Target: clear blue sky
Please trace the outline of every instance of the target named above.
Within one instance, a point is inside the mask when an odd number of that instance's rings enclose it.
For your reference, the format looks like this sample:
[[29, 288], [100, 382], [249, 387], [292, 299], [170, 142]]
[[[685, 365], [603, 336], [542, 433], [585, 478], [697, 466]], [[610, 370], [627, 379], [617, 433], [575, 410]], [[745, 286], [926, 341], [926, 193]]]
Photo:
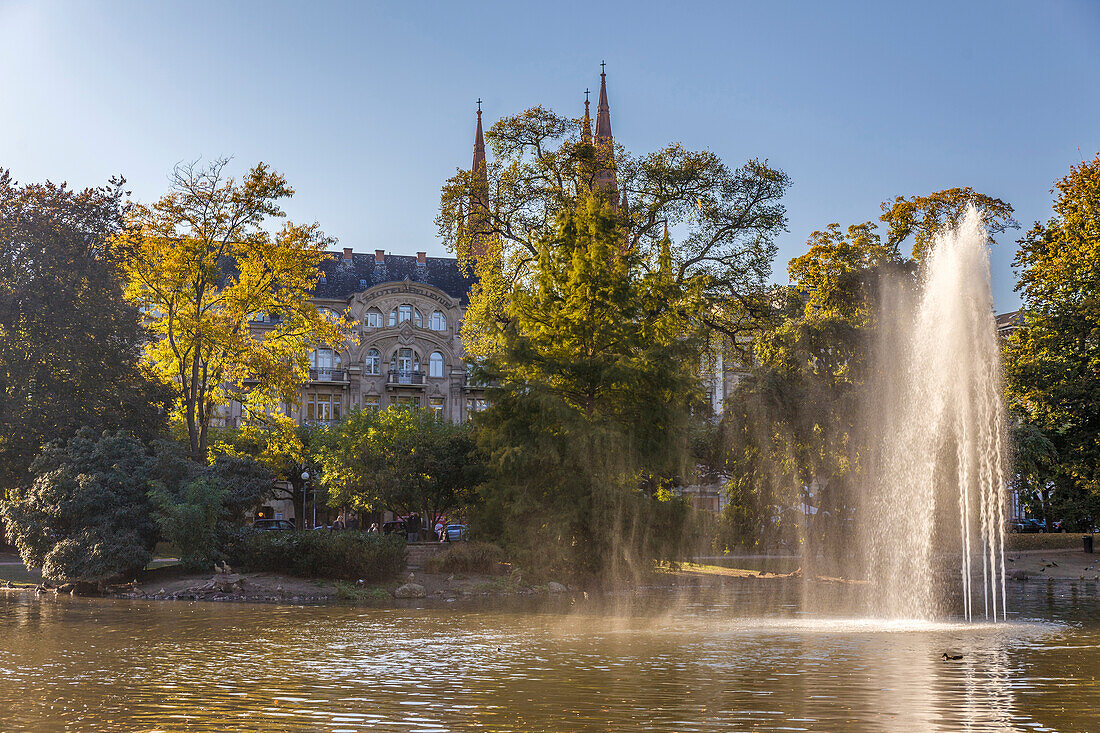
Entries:
[[[445, 253], [432, 225], [442, 181], [470, 162], [476, 98], [482, 97], [488, 122], [538, 103], [578, 116], [585, 87], [598, 88], [599, 61], [606, 59], [615, 138], [636, 153], [673, 141], [713, 150], [734, 164], [759, 156], [788, 171], [794, 183], [786, 199], [791, 231], [781, 237], [774, 278], [786, 282], [786, 260], [804, 251], [807, 234], [836, 220], [844, 225], [875, 218], [881, 200], [966, 185], [1012, 202], [1023, 225], [1050, 216], [1050, 185], [1075, 163], [1100, 151], [1100, 2], [718, 2], [712, 3], [572, 2], [517, 3], [35, 2], [0, 0], [0, 163], [22, 182], [49, 178], [84, 187], [122, 172], [138, 199], [158, 197], [174, 162], [233, 154], [238, 172], [261, 159], [285, 173], [298, 193], [287, 209], [295, 220], [315, 221], [354, 250]], [[1011, 233], [993, 253], [997, 309], [1014, 308]]]

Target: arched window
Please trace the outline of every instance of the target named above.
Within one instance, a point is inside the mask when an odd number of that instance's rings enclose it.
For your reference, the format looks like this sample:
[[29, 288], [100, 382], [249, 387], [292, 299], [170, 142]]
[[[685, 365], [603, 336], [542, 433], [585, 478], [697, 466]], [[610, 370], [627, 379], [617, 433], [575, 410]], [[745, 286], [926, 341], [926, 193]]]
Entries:
[[376, 375], [380, 374], [381, 366], [381, 355], [379, 350], [372, 348], [367, 353], [365, 359], [365, 374]]
[[391, 328], [397, 325], [397, 310], [395, 307], [389, 314], [388, 320], [388, 324]]
[[419, 372], [420, 365], [419, 358], [411, 348], [401, 348], [394, 352], [391, 362], [391, 369], [401, 374], [410, 374], [414, 372]]
[[337, 323], [340, 318], [340, 314], [328, 307], [319, 307], [318, 310], [321, 316], [330, 323]]
[[383, 326], [383, 314], [376, 308], [370, 308], [365, 314], [364, 321], [367, 328], [379, 328]]
[[414, 325], [418, 327], [423, 327], [423, 318], [421, 312], [417, 309], [413, 308], [414, 318]]
[[430, 317], [429, 326], [430, 330], [437, 331], [446, 331], [447, 325], [446, 316], [440, 311], [434, 311]]
[[444, 377], [444, 360], [442, 354], [439, 352], [431, 352], [429, 359], [429, 377]]

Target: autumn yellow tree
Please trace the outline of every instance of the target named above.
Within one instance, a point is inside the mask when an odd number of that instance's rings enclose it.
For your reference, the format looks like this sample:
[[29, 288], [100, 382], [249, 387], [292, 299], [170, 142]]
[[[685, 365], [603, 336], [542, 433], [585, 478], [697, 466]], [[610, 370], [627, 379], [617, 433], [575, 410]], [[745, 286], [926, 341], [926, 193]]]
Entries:
[[270, 220], [286, 217], [278, 203], [294, 194], [284, 177], [260, 162], [239, 181], [227, 174], [228, 159], [219, 159], [203, 167], [195, 163], [176, 166], [170, 178], [171, 190], [152, 205], [133, 204], [128, 213], [126, 230], [120, 235], [128, 284], [125, 296], [143, 309], [152, 335], [145, 352], [145, 360], [175, 392], [173, 418], [186, 427], [191, 455], [196, 461], [205, 458], [209, 427], [219, 408], [235, 400], [242, 404], [246, 419], [280, 421], [279, 402], [293, 399], [308, 374], [308, 352], [314, 346], [344, 342], [343, 324], [325, 318], [308, 300], [331, 242], [315, 224], [299, 225], [287, 222], [275, 233], [266, 228]]

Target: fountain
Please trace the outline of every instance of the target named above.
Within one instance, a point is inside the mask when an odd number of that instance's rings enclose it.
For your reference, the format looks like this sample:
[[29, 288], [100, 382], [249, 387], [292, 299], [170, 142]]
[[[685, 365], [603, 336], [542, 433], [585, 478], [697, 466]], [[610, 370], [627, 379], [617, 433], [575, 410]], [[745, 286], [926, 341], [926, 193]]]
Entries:
[[[1001, 389], [1000, 351], [993, 317], [987, 234], [978, 211], [972, 206], [956, 228], [940, 233], [923, 263], [920, 291], [902, 287], [885, 287], [876, 353], [877, 367], [865, 423], [876, 447], [868, 470], [866, 520], [861, 523], [874, 612], [884, 617], [929, 619], [946, 611], [948, 598], [961, 592], [961, 615], [966, 619], [1005, 619], [1004, 488], [1005, 417]], [[943, 557], [959, 556], [951, 576], [960, 580], [954, 593], [944, 584]]]

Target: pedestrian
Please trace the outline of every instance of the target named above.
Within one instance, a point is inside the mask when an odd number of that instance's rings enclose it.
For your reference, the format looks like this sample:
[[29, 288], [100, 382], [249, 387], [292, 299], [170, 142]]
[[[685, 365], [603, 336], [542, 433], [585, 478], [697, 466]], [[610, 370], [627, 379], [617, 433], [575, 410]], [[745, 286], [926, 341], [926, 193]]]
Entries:
[[445, 539], [445, 523], [442, 517], [439, 517], [436, 523], [434, 528], [436, 536], [439, 542], [443, 542]]

